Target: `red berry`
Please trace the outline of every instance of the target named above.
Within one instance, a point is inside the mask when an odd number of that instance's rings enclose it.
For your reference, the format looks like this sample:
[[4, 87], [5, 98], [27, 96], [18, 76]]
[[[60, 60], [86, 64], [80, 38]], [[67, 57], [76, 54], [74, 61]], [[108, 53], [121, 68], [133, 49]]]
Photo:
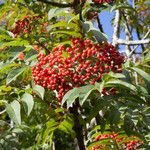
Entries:
[[[88, 84], [93, 84], [98, 81], [101, 81], [102, 74], [106, 73], [110, 70], [117, 72], [121, 70], [121, 65], [124, 61], [124, 59], [114, 47], [112, 51], [112, 47], [110, 44], [106, 43], [102, 43], [96, 44], [90, 40], [88, 39], [73, 38], [71, 39], [72, 43], [70, 46], [65, 47], [65, 45], [61, 45], [54, 48], [50, 54], [46, 56], [43, 55], [45, 54], [38, 54], [38, 63], [32, 68], [33, 78], [36, 84], [40, 84], [41, 86], [46, 87], [52, 90], [56, 90], [58, 93], [58, 99], [60, 102], [62, 98], [66, 92], [74, 87], [79, 87]], [[64, 58], [63, 53], [63, 52], [68, 53], [68, 56]], [[109, 93], [105, 88], [102, 93], [104, 94]], [[112, 90], [112, 94], [114, 93]], [[106, 51], [107, 48], [107, 53]]]

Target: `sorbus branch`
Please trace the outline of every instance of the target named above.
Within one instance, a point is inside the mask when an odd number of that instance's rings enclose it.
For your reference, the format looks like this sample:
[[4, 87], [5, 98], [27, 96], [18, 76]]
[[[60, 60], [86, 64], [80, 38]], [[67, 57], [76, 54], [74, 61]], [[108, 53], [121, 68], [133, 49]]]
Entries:
[[75, 3], [74, 5], [74, 1], [73, 3], [61, 3], [55, 2], [44, 0], [36, 0], [47, 4], [49, 4], [56, 7], [65, 8], [70, 7], [74, 7]]
[[78, 107], [79, 109], [78, 102], [77, 100], [73, 105], [74, 106], [70, 108], [70, 113], [72, 113], [74, 118], [74, 128], [76, 135], [76, 137], [78, 141], [78, 145], [80, 150], [85, 150], [84, 142], [83, 129], [83, 125], [81, 125], [78, 116], [79, 118]]
[[104, 31], [102, 25], [100, 21], [99, 16], [97, 16], [97, 20], [98, 26], [100, 30], [100, 31], [104, 33]]

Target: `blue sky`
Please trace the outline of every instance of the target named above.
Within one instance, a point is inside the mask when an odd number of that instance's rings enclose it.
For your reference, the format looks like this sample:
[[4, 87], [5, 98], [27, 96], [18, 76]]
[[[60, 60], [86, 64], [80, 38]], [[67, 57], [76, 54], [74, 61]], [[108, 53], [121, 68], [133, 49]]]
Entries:
[[100, 13], [99, 17], [104, 30], [104, 32], [108, 37], [109, 42], [112, 42], [113, 28], [111, 24], [111, 19], [113, 18], [114, 14], [115, 13], [111, 13], [107, 11], [104, 11]]
[[[104, 32], [108, 37], [108, 41], [111, 42], [112, 42], [113, 32], [113, 26], [111, 25], [111, 21], [115, 14], [114, 12], [104, 11], [100, 13], [99, 16], [101, 23], [103, 27]], [[120, 37], [121, 39], [125, 39], [125, 35], [124, 31], [121, 31], [120, 33]], [[133, 35], [133, 39], [138, 39], [137, 36], [136, 32], [133, 32], [132, 37]], [[124, 45], [120, 46], [120, 51], [123, 51], [124, 50], [124, 46], [122, 46]], [[140, 45], [139, 48], [136, 50], [139, 52], [141, 48], [140, 49]]]

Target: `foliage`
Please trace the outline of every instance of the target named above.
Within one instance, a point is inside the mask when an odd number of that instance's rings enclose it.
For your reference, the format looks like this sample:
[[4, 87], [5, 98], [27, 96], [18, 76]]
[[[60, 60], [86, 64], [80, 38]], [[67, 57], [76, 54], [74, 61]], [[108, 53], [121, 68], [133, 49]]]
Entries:
[[[147, 33], [148, 19], [148, 1], [144, 0], [140, 1], [136, 1], [132, 7], [127, 1], [118, 0], [116, 1], [81, 1], [77, 0], [71, 1], [47, 1], [17, 0], [19, 1], [8, 0], [0, 4], [0, 149], [4, 150], [13, 149], [29, 150], [32, 149], [43, 150], [56, 149], [73, 150], [79, 147], [80, 150], [89, 149], [127, 149], [149, 149], [150, 139], [150, 70], [149, 66], [150, 62], [150, 53], [148, 49], [145, 45], [141, 45], [143, 53], [137, 57], [136, 63], [131, 59], [125, 59], [125, 63], [123, 64], [122, 58], [118, 51], [114, 47], [107, 43], [107, 37], [104, 33], [97, 15], [104, 10], [112, 12], [119, 10], [122, 15], [120, 27], [125, 31], [126, 16], [129, 20], [129, 28], [136, 30], [140, 41], [142, 35]], [[81, 76], [76, 82], [70, 72], [76, 73], [76, 69], [81, 63], [80, 61], [82, 52], [72, 63], [74, 64], [73, 68], [69, 67], [69, 73], [63, 75], [60, 79], [55, 81], [57, 86], [62, 85], [62, 79], [65, 79], [71, 88], [67, 89], [64, 85], [63, 94], [58, 97], [57, 88], [47, 88], [47, 81], [44, 74], [39, 74], [39, 69], [37, 66], [40, 56], [47, 58], [53, 54], [57, 54], [59, 48], [61, 48], [63, 61], [61, 61], [62, 68], [69, 63], [68, 58], [72, 51], [67, 51], [66, 47], [71, 48], [76, 57], [78, 53], [77, 49], [85, 51], [80, 46], [84, 46], [79, 41], [86, 41], [87, 38], [87, 44], [92, 44], [96, 47], [88, 47], [89, 51], [92, 50], [97, 52], [96, 46], [100, 45], [101, 51], [105, 51], [100, 58], [96, 57], [92, 52], [88, 54], [89, 58], [84, 57], [83, 62], [91, 61], [91, 68], [95, 66], [95, 61], [101, 63], [95, 74], [93, 69], [89, 70], [92, 75], [86, 80], [84, 75], [89, 66], [84, 66], [82, 71], [78, 72]], [[47, 68], [52, 66], [48, 66], [46, 61], [52, 62], [53, 59], [42, 60], [40, 66]], [[58, 70], [58, 59], [53, 65], [57, 69], [55, 73], [57, 77], [61, 66]], [[35, 80], [36, 76], [42, 76], [41, 81], [45, 80], [44, 84], [39, 83]], [[74, 39], [78, 39], [74, 45], [71, 44], [70, 37]], [[82, 76], [84, 80], [85, 84], [75, 84], [82, 80]], [[106, 63], [104, 59], [106, 54], [110, 61]], [[94, 27], [97, 20], [99, 28]], [[37, 72], [33, 72], [32, 68], [38, 70]], [[99, 71], [101, 73], [99, 78], [97, 79]], [[89, 83], [95, 78], [94, 82]], [[60, 99], [59, 103], [56, 98]], [[144, 17], [140, 16], [144, 13]]]

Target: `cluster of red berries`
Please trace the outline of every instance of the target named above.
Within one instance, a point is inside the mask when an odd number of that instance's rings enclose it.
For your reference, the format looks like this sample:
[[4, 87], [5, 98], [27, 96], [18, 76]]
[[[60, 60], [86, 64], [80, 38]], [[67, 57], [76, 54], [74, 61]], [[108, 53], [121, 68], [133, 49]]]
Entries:
[[[104, 134], [98, 135], [95, 139], [95, 141], [104, 140], [102, 139], [106, 139], [110, 138], [108, 139], [113, 139], [113, 141], [116, 141], [117, 144], [118, 142], [119, 148], [119, 149], [132, 150], [136, 149], [136, 148], [142, 144], [144, 143], [136, 137], [119, 137], [119, 134], [117, 133], [113, 133], [115, 132], [108, 134]], [[100, 148], [103, 149], [107, 149], [107, 145], [98, 145], [96, 146], [91, 148], [91, 150], [99, 150]], [[126, 140], [129, 138], [134, 138], [134, 140], [129, 141]], [[126, 141], [128, 142], [124, 142], [121, 144], [119, 144], [119, 142], [123, 142], [121, 141]]]
[[19, 20], [17, 21], [15, 26], [11, 31], [15, 36], [15, 37], [21, 34], [29, 34], [32, 30], [34, 27], [32, 24], [32, 22], [35, 20], [37, 20], [42, 17], [38, 16], [29, 17], [31, 16], [25, 16], [23, 20]]
[[111, 0], [91, 0], [95, 3], [98, 4], [107, 3], [111, 3], [113, 1]]
[[71, 89], [75, 87], [79, 87], [91, 83], [89, 84], [93, 84], [96, 82], [101, 81], [102, 74], [107, 73], [110, 71], [117, 72], [121, 72], [121, 66], [124, 61], [124, 57], [115, 49], [115, 47], [105, 42], [96, 44], [92, 41], [88, 39], [73, 38], [71, 39], [72, 43], [70, 46], [59, 45], [61, 46], [59, 46], [54, 48], [50, 54], [46, 56], [43, 54], [39, 54], [38, 57], [38, 63], [32, 68], [33, 78], [36, 84], [38, 84], [46, 88], [46, 87], [52, 90], [56, 90], [58, 93], [58, 100], [62, 101], [61, 100], [65, 93]]

